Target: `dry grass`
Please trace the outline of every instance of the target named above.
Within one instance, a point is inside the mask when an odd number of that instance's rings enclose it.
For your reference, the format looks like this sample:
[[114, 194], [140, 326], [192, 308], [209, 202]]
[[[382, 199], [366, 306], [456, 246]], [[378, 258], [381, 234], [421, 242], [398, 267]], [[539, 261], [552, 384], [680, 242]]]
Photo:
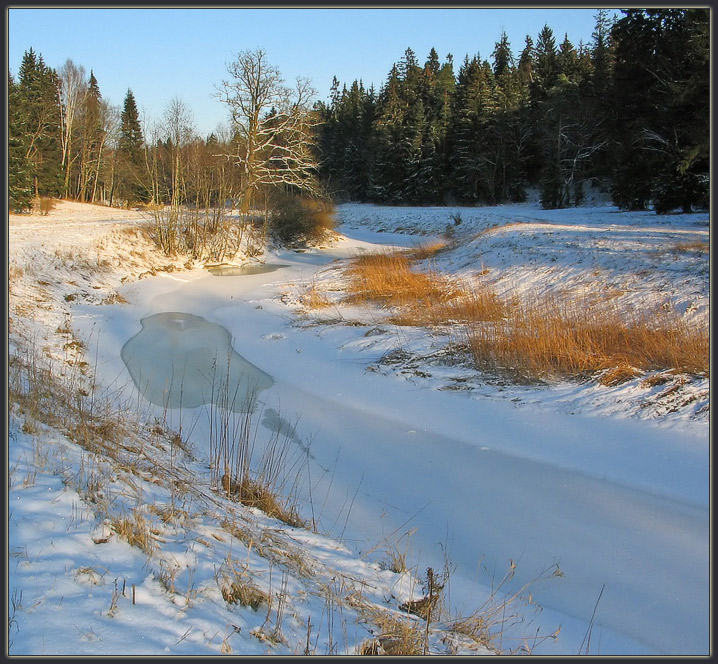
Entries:
[[609, 386], [619, 385], [639, 376], [642, 375], [642, 371], [627, 364], [622, 364], [607, 370], [598, 378], [600, 385]]
[[304, 306], [311, 310], [326, 308], [333, 305], [332, 304], [331, 300], [324, 295], [314, 283], [301, 295], [301, 301]]
[[526, 609], [535, 604], [529, 589], [540, 581], [555, 577], [562, 577], [563, 573], [557, 565], [552, 566], [516, 590], [509, 592], [503, 591], [516, 574], [516, 562], [510, 561], [509, 568], [497, 584], [492, 586], [491, 594], [478, 608], [469, 615], [453, 619], [449, 625], [450, 630], [469, 638], [473, 641], [504, 654], [530, 654], [537, 644], [545, 640], [558, 638], [560, 627], [554, 633], [542, 635], [538, 631], [528, 640], [522, 640], [517, 647], [505, 649], [509, 639], [507, 632], [512, 628], [525, 620]]
[[250, 507], [258, 508], [268, 516], [277, 519], [291, 526], [305, 528], [306, 524], [299, 516], [295, 507], [279, 496], [275, 489], [260, 479], [254, 478], [246, 474], [238, 481], [232, 480], [226, 473], [221, 479], [223, 491], [230, 498]]
[[707, 255], [710, 251], [710, 246], [709, 242], [699, 241], [690, 242], [680, 243], [674, 246], [674, 250], [677, 252], [693, 252], [701, 254], [705, 253]]
[[428, 302], [423, 306], [407, 307], [391, 317], [390, 322], [400, 325], [432, 325], [436, 326], [451, 325], [458, 323], [473, 323], [485, 321], [499, 321], [506, 317], [508, 306], [487, 286], [478, 286], [468, 291], [462, 290], [457, 287], [451, 288], [449, 297], [442, 299], [438, 298]]
[[270, 516], [295, 527], [306, 527], [306, 523], [300, 518], [294, 498], [294, 490], [301, 481], [302, 459], [297, 453], [297, 448], [291, 445], [293, 429], [273, 432], [268, 439], [259, 439], [258, 424], [254, 416], [257, 394], [251, 390], [246, 394], [240, 412], [234, 413], [231, 409], [236, 406], [229, 384], [225, 381], [217, 390], [217, 407], [212, 407], [209, 440], [212, 475], [212, 480], [226, 497], [261, 510]]
[[217, 580], [223, 599], [229, 604], [236, 604], [249, 607], [256, 611], [263, 604], [268, 604], [270, 600], [269, 595], [257, 587], [251, 580], [247, 570], [243, 568], [233, 559], [228, 555], [217, 573]]
[[150, 556], [155, 549], [149, 523], [144, 516], [139, 510], [133, 510], [132, 515], [112, 519], [111, 526], [116, 533], [131, 545], [137, 547]]
[[409, 619], [400, 614], [390, 613], [384, 610], [377, 609], [366, 612], [365, 617], [376, 628], [377, 636], [361, 645], [358, 654], [362, 656], [374, 656], [378, 655], [395, 656], [419, 656], [424, 655], [425, 633], [424, 625], [418, 621]]
[[651, 370], [675, 369], [690, 374], [707, 376], [709, 371], [709, 336], [707, 331], [690, 326], [677, 313], [660, 308], [633, 314], [616, 308], [615, 304], [576, 299], [567, 294], [534, 296], [523, 300], [501, 300], [488, 285], [477, 284], [469, 290], [434, 272], [416, 272], [412, 270], [412, 261], [425, 258], [438, 248], [420, 248], [414, 252], [398, 252], [367, 255], [354, 258], [348, 267], [350, 303], [377, 304], [392, 310], [388, 321], [397, 325], [420, 326], [463, 325], [471, 355], [478, 368], [509, 375], [523, 382], [556, 378], [584, 378], [597, 375], [603, 385], [614, 385]]
[[405, 252], [405, 254], [411, 261], [426, 260], [433, 257], [442, 250], [446, 248], [449, 244], [444, 240], [437, 240], [430, 242], [423, 242]]
[[649, 315], [638, 314], [631, 317], [613, 307], [607, 306], [591, 307], [572, 300], [544, 297], [531, 302], [511, 307], [505, 321], [497, 325], [471, 325], [467, 334], [473, 360], [482, 368], [506, 372], [518, 378], [530, 380], [558, 377], [581, 378], [603, 372], [602, 383], [611, 384], [648, 370], [673, 369], [696, 375], [709, 375], [709, 338], [706, 333], [689, 327], [678, 315], [660, 310]]
[[348, 269], [350, 280], [349, 290], [351, 294], [348, 300], [353, 303], [377, 302], [387, 307], [414, 308], [446, 301], [459, 294], [449, 287], [449, 282], [433, 272], [416, 272], [411, 269], [411, 259], [406, 253], [393, 252], [364, 255], [353, 259]]

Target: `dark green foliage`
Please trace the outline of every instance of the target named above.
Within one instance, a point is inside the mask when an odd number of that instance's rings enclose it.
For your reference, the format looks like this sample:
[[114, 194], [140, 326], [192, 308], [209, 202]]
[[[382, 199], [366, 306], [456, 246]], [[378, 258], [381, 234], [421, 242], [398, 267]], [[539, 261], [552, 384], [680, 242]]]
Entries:
[[[19, 179], [21, 190], [27, 177], [25, 170], [29, 164], [34, 196], [60, 196], [62, 188], [62, 177], [60, 135], [59, 82], [56, 72], [45, 65], [42, 56], [37, 56], [31, 48], [25, 52], [19, 71], [17, 86], [14, 92], [15, 98], [14, 120], [12, 126], [13, 134], [8, 136], [14, 143], [15, 159], [12, 164], [21, 171], [10, 175]], [[20, 144], [26, 149], [24, 159], [19, 158], [21, 151]]]
[[677, 209], [687, 212], [696, 207], [706, 207], [709, 182], [709, 9], [680, 9], [626, 10], [611, 32], [615, 42], [614, 93], [614, 131], [617, 143], [617, 160], [612, 192], [616, 204], [627, 209], [641, 208], [651, 201], [659, 213]]
[[24, 133], [20, 101], [18, 88], [11, 75], [9, 75], [8, 86], [8, 187], [9, 209], [14, 212], [23, 212], [30, 209], [33, 197], [33, 184], [32, 165], [27, 158], [28, 138]]
[[493, 64], [467, 56], [455, 77], [450, 55], [443, 66], [433, 48], [422, 69], [411, 49], [393, 66], [378, 95], [367, 95], [359, 84], [340, 92], [336, 79], [329, 107], [322, 107], [324, 121], [319, 140], [322, 150], [322, 176], [329, 190], [340, 198], [398, 204], [486, 204], [524, 200], [527, 186], [538, 187], [544, 207], [551, 208], [580, 204], [588, 181], [611, 190], [614, 202], [624, 209], [689, 210], [707, 206], [709, 189], [709, 14], [707, 9], [626, 10], [616, 25], [608, 10], [598, 9], [591, 43], [574, 45], [566, 33], [558, 47], [551, 28], [545, 24], [534, 41], [529, 35], [516, 60], [504, 32], [492, 52]]
[[332, 195], [339, 200], [368, 200], [373, 193], [375, 126], [376, 101], [373, 89], [365, 90], [361, 81], [355, 81], [349, 90], [345, 87], [339, 92], [339, 83], [335, 78], [329, 106], [318, 104], [318, 113], [323, 121], [319, 128], [322, 149], [320, 173]]
[[144, 141], [136, 103], [133, 93], [128, 88], [123, 107], [117, 153], [118, 153], [119, 171], [118, 195], [128, 203], [146, 202], [150, 200], [147, 184], [147, 177], [143, 151], [144, 147]]

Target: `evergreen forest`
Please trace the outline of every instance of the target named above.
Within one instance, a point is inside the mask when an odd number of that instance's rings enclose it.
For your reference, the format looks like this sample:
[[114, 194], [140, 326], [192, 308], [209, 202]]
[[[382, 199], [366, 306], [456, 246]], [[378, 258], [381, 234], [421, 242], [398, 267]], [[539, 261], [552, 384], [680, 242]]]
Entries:
[[[120, 109], [104, 100], [97, 78], [69, 60], [58, 70], [51, 69], [33, 49], [26, 51], [17, 75], [8, 79], [8, 193], [10, 210], [27, 211], [39, 197], [57, 197], [112, 205], [179, 204], [208, 208], [235, 199], [243, 211], [271, 198], [272, 192], [301, 193], [330, 200], [400, 205], [488, 205], [526, 200], [528, 190], [538, 190], [545, 209], [580, 205], [590, 185], [604, 190], [621, 210], [689, 211], [709, 208], [710, 118], [710, 10], [706, 8], [625, 9], [615, 21], [604, 8], [597, 11], [591, 43], [572, 43], [568, 35], [555, 35], [548, 24], [516, 48], [502, 32], [489, 54], [466, 56], [460, 62], [431, 50], [423, 64], [411, 48], [392, 66], [379, 90], [364, 87], [360, 77], [349, 84], [334, 80], [328, 100], [309, 103], [305, 89], [288, 112], [276, 105], [260, 107], [262, 142], [233, 122], [226, 133], [200, 138], [194, 131], [189, 110], [179, 98], [171, 101], [163, 118], [152, 126], [142, 123], [130, 88]], [[226, 97], [231, 109], [245, 100]]]

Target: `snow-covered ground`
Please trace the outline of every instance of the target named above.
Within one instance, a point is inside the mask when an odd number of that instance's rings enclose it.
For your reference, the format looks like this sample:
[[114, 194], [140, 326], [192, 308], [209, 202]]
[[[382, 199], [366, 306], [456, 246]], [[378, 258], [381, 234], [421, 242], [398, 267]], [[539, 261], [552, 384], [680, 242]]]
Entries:
[[[504, 592], [520, 594], [506, 609], [511, 618], [493, 645], [507, 652], [524, 645], [538, 654], [709, 655], [709, 379], [670, 374], [648, 386], [644, 376], [609, 388], [594, 383], [523, 386], [496, 383], [463, 363], [446, 360], [446, 335], [433, 331], [388, 325], [379, 311], [346, 306], [340, 300], [343, 259], [384, 245], [411, 246], [423, 238], [449, 234], [454, 248], [436, 256], [433, 267], [471, 281], [479, 273], [501, 293], [567, 289], [573, 293], [607, 291], [625, 307], [673, 306], [692, 324], [708, 326], [708, 215], [626, 214], [607, 206], [545, 212], [535, 203], [487, 208], [390, 208], [351, 204], [338, 207], [340, 236], [322, 249], [269, 252], [264, 260], [284, 266], [271, 272], [224, 276], [160, 256], [134, 228], [142, 214], [64, 202], [47, 217], [14, 216], [9, 218], [9, 342], [11, 352], [29, 345], [71, 374], [79, 338], [96, 389], [134, 417], [180, 429], [191, 456], [149, 434], [127, 452], [147, 462], [140, 472], [93, 453], [14, 408], [9, 418], [9, 654], [349, 654], [382, 631], [366, 615], [396, 612], [407, 599], [421, 597], [425, 568], [451, 571], [443, 594], [447, 616], [468, 616], [486, 601], [500, 607]], [[283, 431], [301, 465], [296, 492], [302, 517], [317, 524], [315, 531], [292, 528], [221, 497], [211, 486], [208, 443], [211, 407], [163, 409], [138, 395], [120, 350], [143, 329], [140, 321], [163, 311], [192, 314], [229, 330], [234, 351], [272, 378], [256, 414], [257, 445]], [[486, 653], [484, 646], [446, 630], [446, 619], [431, 632], [430, 652]], [[270, 597], [256, 610], [223, 601], [220, 587], [227, 578], [239, 579]], [[151, 551], [128, 545], [110, 525], [123, 515], [149, 524]], [[314, 311], [304, 306], [310, 287], [338, 295], [332, 307]], [[405, 559], [409, 572], [398, 574], [387, 569], [396, 558]], [[492, 600], [492, 590], [508, 572], [511, 577]], [[148, 373], [159, 359], [144, 357]]]

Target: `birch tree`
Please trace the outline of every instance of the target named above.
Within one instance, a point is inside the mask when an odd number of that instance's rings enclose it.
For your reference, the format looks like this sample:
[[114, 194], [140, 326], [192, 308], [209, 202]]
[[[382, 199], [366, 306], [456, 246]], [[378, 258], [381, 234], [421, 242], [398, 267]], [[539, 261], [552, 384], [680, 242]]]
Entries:
[[68, 59], [58, 72], [60, 87], [60, 103], [61, 113], [60, 117], [61, 135], [62, 165], [64, 172], [63, 192], [66, 197], [70, 197], [70, 184], [72, 165], [79, 155], [74, 150], [73, 139], [76, 126], [76, 120], [84, 104], [88, 91], [88, 86], [85, 80], [85, 71], [83, 67], [75, 65], [72, 60]]
[[317, 193], [315, 173], [317, 167], [313, 153], [312, 127], [319, 123], [310, 106], [315, 93], [308, 80], [298, 77], [293, 88], [286, 87], [278, 69], [270, 64], [263, 49], [242, 52], [226, 66], [230, 78], [222, 81], [216, 96], [228, 106], [234, 135], [233, 148], [226, 156], [241, 169], [241, 209], [244, 214], [249, 211], [254, 193], [263, 185], [289, 185], [311, 193]]

